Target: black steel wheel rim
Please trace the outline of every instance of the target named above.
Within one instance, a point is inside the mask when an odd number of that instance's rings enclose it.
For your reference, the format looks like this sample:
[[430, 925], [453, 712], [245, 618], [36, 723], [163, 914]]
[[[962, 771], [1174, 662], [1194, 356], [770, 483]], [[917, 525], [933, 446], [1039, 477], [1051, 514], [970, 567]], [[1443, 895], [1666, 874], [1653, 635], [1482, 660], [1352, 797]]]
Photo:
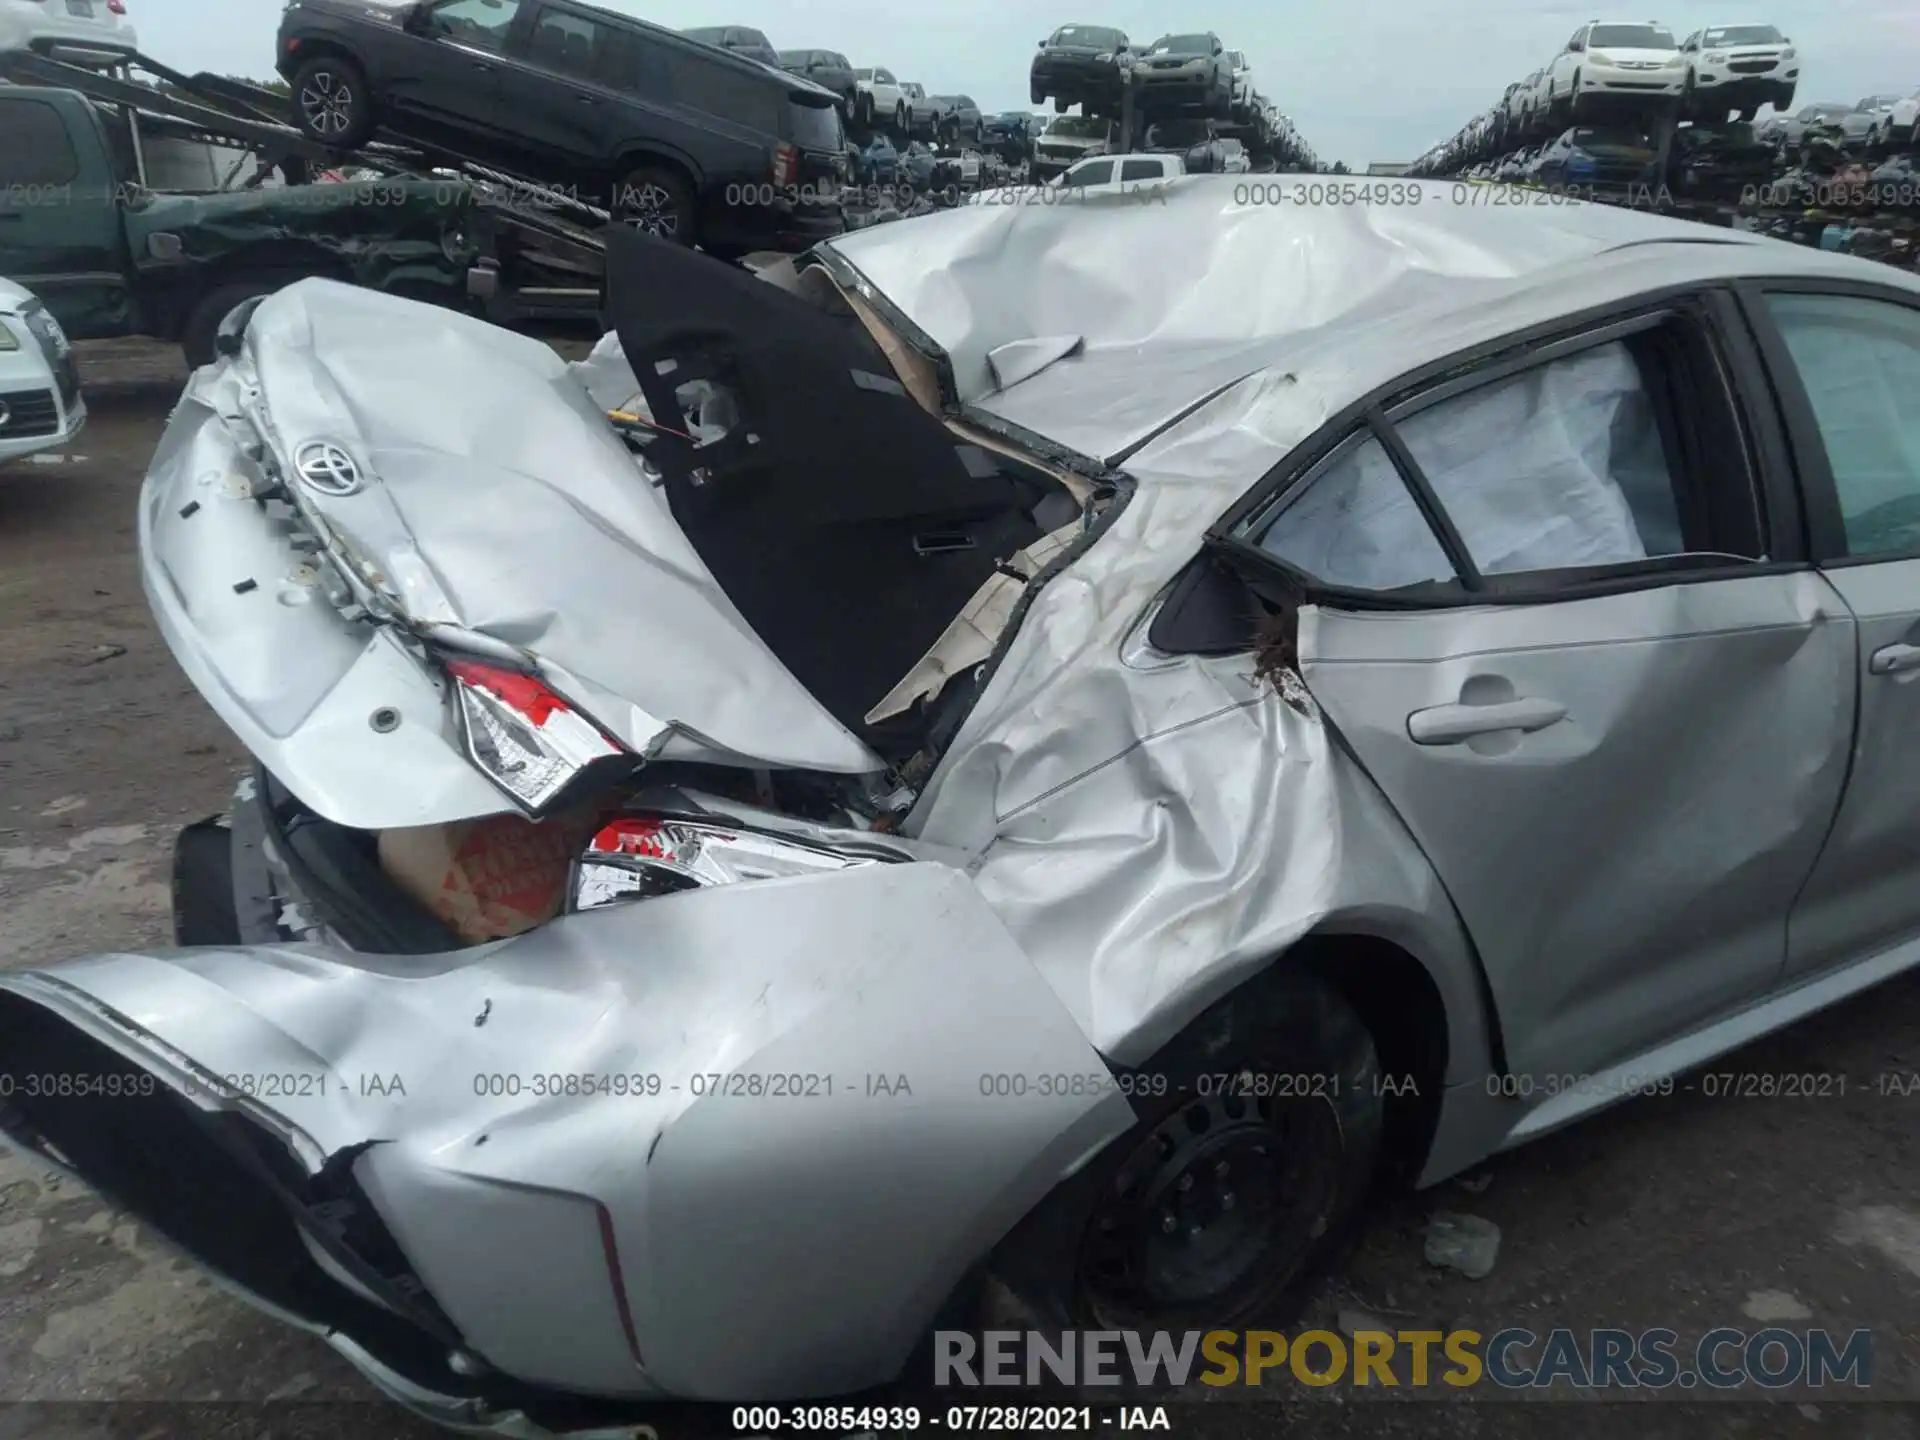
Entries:
[[1121, 1162], [1094, 1206], [1080, 1253], [1080, 1307], [1100, 1324], [1124, 1328], [1142, 1321], [1174, 1322], [1186, 1317], [1213, 1324], [1243, 1311], [1290, 1280], [1322, 1236], [1342, 1144], [1338, 1120], [1324, 1096], [1258, 1096], [1257, 1072], [1221, 1077], [1220, 1094], [1190, 1096], [1164, 1111]]

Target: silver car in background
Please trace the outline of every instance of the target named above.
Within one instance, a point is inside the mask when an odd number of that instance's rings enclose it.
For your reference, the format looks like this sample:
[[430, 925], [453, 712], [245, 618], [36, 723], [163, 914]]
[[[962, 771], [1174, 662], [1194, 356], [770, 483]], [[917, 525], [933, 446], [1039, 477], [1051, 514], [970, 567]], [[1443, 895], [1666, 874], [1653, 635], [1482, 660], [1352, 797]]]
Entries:
[[9, 1091], [0, 1126], [11, 1143], [94, 1184], [281, 1319], [320, 1334], [388, 1393], [440, 1419], [510, 1433], [581, 1428], [664, 1397], [744, 1401], [843, 1394], [899, 1380], [937, 1317], [969, 1315], [983, 1275], [1045, 1323], [1172, 1329], [1285, 1322], [1382, 1175], [1428, 1184], [1673, 1076], [1920, 962], [1920, 492], [1909, 409], [1920, 382], [1920, 278], [1852, 259], [1612, 207], [1324, 206], [1236, 204], [1233, 179], [1175, 177], [1154, 203], [1093, 188], [1069, 205], [973, 205], [839, 239], [754, 276], [623, 230], [609, 241], [614, 333], [582, 363], [472, 319], [311, 279], [238, 313], [171, 419], [140, 500], [140, 558], [158, 623], [185, 672], [257, 759], [225, 821], [182, 836], [179, 950], [108, 954], [0, 978], [0, 1065], [98, 1078], [84, 1096]]

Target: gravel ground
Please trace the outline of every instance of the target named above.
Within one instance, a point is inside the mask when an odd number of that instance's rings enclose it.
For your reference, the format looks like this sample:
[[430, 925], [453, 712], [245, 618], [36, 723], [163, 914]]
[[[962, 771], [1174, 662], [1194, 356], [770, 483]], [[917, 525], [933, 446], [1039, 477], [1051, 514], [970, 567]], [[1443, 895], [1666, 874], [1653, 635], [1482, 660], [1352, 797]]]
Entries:
[[[1493, 1162], [1466, 1184], [1383, 1201], [1352, 1261], [1315, 1304], [1312, 1317], [1332, 1329], [1359, 1310], [1397, 1329], [1671, 1327], [1687, 1337], [1721, 1325], [1757, 1330], [1763, 1321], [1875, 1332], [1875, 1377], [1865, 1400], [1810, 1394], [1771, 1402], [1653, 1403], [1528, 1403], [1477, 1391], [1418, 1401], [1332, 1389], [1172, 1405], [1175, 1433], [1455, 1436], [1833, 1436], [1920, 1440], [1920, 1096], [1891, 1093], [1920, 1069], [1920, 976], [1911, 976], [1746, 1051], [1719, 1069], [1846, 1075], [1846, 1095], [1815, 1100], [1710, 1100], [1695, 1094], [1633, 1104]], [[241, 753], [171, 662], [148, 619], [132, 558], [138, 481], [183, 376], [170, 352], [120, 345], [84, 348], [95, 420], [67, 462], [13, 466], [0, 476], [0, 965], [21, 967], [95, 950], [167, 943], [167, 855], [174, 828], [222, 809]], [[140, 1226], [12, 1158], [0, 1158], [0, 1440], [162, 1440], [165, 1436], [408, 1437], [441, 1434], [382, 1403], [319, 1342], [260, 1320], [154, 1246]], [[1497, 1268], [1478, 1282], [1430, 1267], [1422, 1257], [1422, 1226], [1437, 1208], [1485, 1217], [1503, 1233]], [[674, 1421], [661, 1424], [662, 1440], [712, 1427]]]

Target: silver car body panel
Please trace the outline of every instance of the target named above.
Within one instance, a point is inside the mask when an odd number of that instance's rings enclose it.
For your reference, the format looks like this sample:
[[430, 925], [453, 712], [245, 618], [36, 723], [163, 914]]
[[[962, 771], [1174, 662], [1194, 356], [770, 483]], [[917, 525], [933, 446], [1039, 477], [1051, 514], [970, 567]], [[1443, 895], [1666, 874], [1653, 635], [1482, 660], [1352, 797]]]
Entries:
[[[557, 687], [635, 751], [852, 773], [881, 769], [880, 762], [805, 691], [736, 612], [588, 391], [594, 376], [573, 370], [545, 344], [452, 312], [325, 280], [305, 280], [272, 297], [253, 314], [242, 355], [197, 372], [167, 429], [142, 495], [140, 545], [146, 590], [163, 631], [196, 685], [250, 750], [316, 811], [342, 824], [377, 830], [499, 812], [506, 804], [463, 756], [435, 682], [388, 633], [343, 620], [326, 598], [325, 554], [295, 545], [317, 517], [357, 568], [420, 625], [445, 625], [539, 657]], [[253, 499], [263, 460], [290, 477], [300, 447], [314, 440], [343, 448], [362, 475], [358, 489], [338, 496], [289, 480], [307, 514]], [[400, 711], [401, 725], [374, 733], [367, 718], [382, 707]]]
[[[1154, 606], [1226, 510], [1337, 412], [1415, 368], [1593, 306], [1745, 274], [1850, 276], [1920, 290], [1889, 268], [1595, 205], [1501, 210], [1455, 204], [1441, 183], [1402, 206], [1234, 204], [1235, 181], [1196, 176], [1166, 185], [1164, 203], [1091, 195], [1075, 207], [966, 207], [833, 241], [854, 305], [948, 364], [959, 419], [1009, 423], [1086, 460], [1119, 464], [1131, 486], [1089, 546], [1042, 578], [902, 829], [964, 859], [733, 886], [568, 917], [512, 942], [400, 963], [324, 949], [266, 948], [98, 958], [0, 981], [170, 1078], [283, 1069], [423, 1077], [402, 1101], [337, 1089], [318, 1102], [217, 1099], [284, 1133], [309, 1164], [372, 1140], [356, 1171], [446, 1310], [503, 1369], [612, 1394], [793, 1396], [884, 1381], [950, 1281], [1046, 1189], [1130, 1119], [1117, 1098], [1021, 1103], [981, 1095], [983, 1074], [1087, 1071], [1144, 1060], [1203, 1008], [1306, 935], [1388, 939], [1427, 969], [1446, 1015], [1448, 1089], [1424, 1177], [1433, 1180], [1567, 1114], [1485, 1092], [1497, 1047], [1483, 993], [1498, 992], [1508, 1042], [1590, 1044], [1589, 1068], [1732, 1042], [1911, 959], [1893, 949], [1778, 998], [1788, 947], [1779, 906], [1720, 949], [1685, 934], [1680, 897], [1696, 893], [1724, 920], [1736, 898], [1795, 883], [1816, 861], [1805, 834], [1838, 799], [1856, 670], [1851, 612], [1816, 576], [1793, 573], [1549, 605], [1380, 618], [1304, 609], [1298, 675], [1256, 676], [1251, 658], [1163, 654], [1146, 635]], [[701, 631], [741, 661], [730, 698], [710, 654], [676, 658], [646, 630], [589, 626], [617, 582], [565, 555], [464, 547], [455, 514], [401, 511], [465, 625], [527, 644], [646, 711], [752, 754], [858, 763], [708, 602]], [[289, 423], [375, 440], [369, 463], [404, 466], [416, 450], [381, 444], [389, 413], [438, 406], [421, 485], [451, 464], [518, 486], [511, 453], [572, 506], [578, 499], [488, 409], [547, 405], [581, 465], [633, 487], [630, 461], [580, 434], [599, 413], [583, 388], [508, 338], [468, 341], [464, 322], [435, 314], [453, 340], [329, 329], [326, 362], [285, 346]], [[1606, 938], [1555, 932], [1568, 883], [1500, 911], [1485, 903], [1512, 848], [1472, 855], [1469, 822], [1436, 811], [1451, 765], [1510, 787], [1527, 823], [1565, 840], [1560, 805], [1607, 805], [1581, 841], [1597, 888], [1647, 883], [1653, 902], [1631, 933], [1694, 944], [1671, 975], [1628, 956], [1650, 994], [1626, 998], [1605, 969]], [[1483, 655], [1564, 693], [1572, 723], [1527, 735], [1541, 773], [1479, 753], [1396, 754], [1395, 716], [1455, 701]], [[857, 1087], [836, 1100], [481, 1098], [475, 1074], [582, 1073], [831, 1073]], [[1652, 799], [1601, 794], [1589, 758], [1618, 745], [1657, 790], [1697, 762], [1701, 796], [1769, 782], [1723, 837]], [[1655, 727], [1696, 703], [1755, 751], [1658, 751]], [[627, 1346], [588, 1221], [597, 1203], [612, 1217], [635, 1330]], [[999, 389], [993, 354], [1069, 334], [1082, 345]], [[636, 544], [621, 559], [681, 597], [711, 588], [689, 564], [656, 567]], [[418, 758], [364, 769], [393, 791], [454, 782]], [[1585, 638], [1617, 692], [1555, 668], [1551, 649]], [[1578, 970], [1542, 978], [1518, 964], [1547, 938], [1571, 942]], [[1639, 856], [1643, 826], [1678, 822], [1696, 844]], [[857, 1076], [899, 1072], [914, 1097], [863, 1095]], [[215, 628], [170, 639], [201, 688], [191, 651], [223, 643]], [[545, 1332], [559, 1313], [594, 1318], [564, 1351]], [[291, 749], [229, 700], [243, 739]], [[1682, 652], [1713, 636], [1709, 668], [1690, 675]], [[338, 381], [348, 353], [380, 384]], [[328, 747], [373, 754], [365, 726]], [[648, 657], [616, 675], [604, 646]], [[168, 444], [204, 444], [177, 420]]]
[[[308, 1172], [359, 1146], [353, 1172], [442, 1308], [481, 1357], [521, 1379], [595, 1394], [735, 1399], [849, 1392], [893, 1375], [963, 1271], [1054, 1184], [1133, 1119], [1118, 1089], [1008, 1098], [982, 1077], [1100, 1074], [1102, 1060], [962, 872], [909, 862], [712, 890], [566, 917], [518, 939], [449, 956], [381, 960], [297, 947], [110, 955], [0, 981], [145, 1066], [203, 1107], [246, 1112], [278, 1134]], [[534, 1076], [660, 1076], [659, 1094], [535, 1096]], [[224, 1086], [218, 1076], [325, 1076], [268, 1105]], [[707, 1077], [787, 1077], [778, 1096]], [[611, 1280], [598, 1212], [608, 1215], [623, 1287]]]

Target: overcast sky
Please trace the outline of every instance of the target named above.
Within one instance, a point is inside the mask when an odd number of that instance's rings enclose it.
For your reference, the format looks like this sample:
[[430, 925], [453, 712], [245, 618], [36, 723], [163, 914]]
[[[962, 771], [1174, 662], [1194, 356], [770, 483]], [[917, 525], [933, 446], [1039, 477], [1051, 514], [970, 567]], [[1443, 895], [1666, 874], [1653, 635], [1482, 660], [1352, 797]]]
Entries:
[[[1288, 113], [1324, 161], [1407, 161], [1498, 99], [1503, 87], [1548, 59], [1593, 10], [1542, 7], [1534, 0], [1336, 0], [1062, 0], [1058, 10], [1010, 0], [606, 0], [606, 5], [673, 27], [730, 23], [760, 27], [779, 48], [824, 47], [845, 51], [856, 65], [884, 65], [938, 93], [968, 93], [987, 110], [1027, 109], [1026, 70], [1036, 42], [1058, 24], [1077, 22], [1117, 25], [1139, 42], [1170, 30], [1212, 29], [1250, 56], [1260, 89]], [[1798, 99], [1853, 101], [1869, 93], [1920, 89], [1920, 0], [1795, 0], [1769, 8], [1681, 10], [1658, 16], [1679, 35], [1708, 24], [1771, 21], [1792, 37], [1805, 60]], [[127, 0], [146, 52], [176, 68], [269, 77], [281, 6], [272, 0]]]

